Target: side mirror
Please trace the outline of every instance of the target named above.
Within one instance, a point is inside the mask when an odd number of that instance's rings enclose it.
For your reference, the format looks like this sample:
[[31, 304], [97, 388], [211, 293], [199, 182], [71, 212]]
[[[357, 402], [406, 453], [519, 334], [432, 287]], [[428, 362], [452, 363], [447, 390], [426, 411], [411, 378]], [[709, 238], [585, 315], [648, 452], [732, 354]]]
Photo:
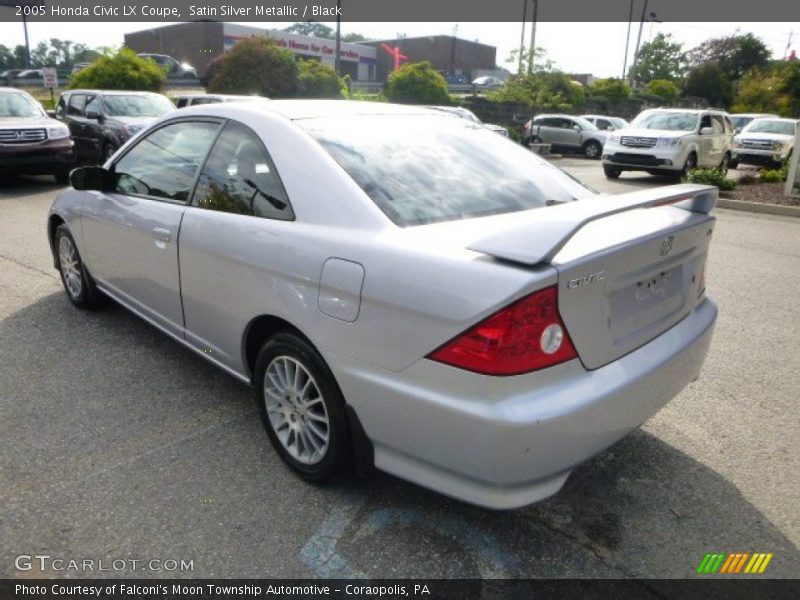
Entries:
[[742, 129], [743, 128], [738, 127], [734, 129], [734, 133], [736, 134], [741, 133]]
[[96, 166], [88, 166], [84, 167], [79, 167], [72, 170], [69, 177], [70, 183], [75, 190], [84, 191], [107, 191], [113, 188], [113, 174], [102, 167]]
[[709, 135], [713, 134], [714, 131], [712, 127], [702, 127], [699, 132], [700, 135]]
[[93, 120], [95, 120], [100, 121], [102, 117], [101, 113], [100, 113], [96, 111], [88, 111], [86, 114], [86, 118]]

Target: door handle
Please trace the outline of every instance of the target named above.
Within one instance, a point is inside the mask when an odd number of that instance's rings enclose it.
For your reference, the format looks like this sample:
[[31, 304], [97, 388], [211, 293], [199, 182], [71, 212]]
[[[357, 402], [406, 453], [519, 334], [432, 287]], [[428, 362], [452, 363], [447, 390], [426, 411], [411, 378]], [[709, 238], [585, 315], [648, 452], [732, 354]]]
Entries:
[[167, 229], [159, 228], [155, 228], [153, 231], [154, 238], [158, 241], [167, 243], [171, 241], [171, 232]]

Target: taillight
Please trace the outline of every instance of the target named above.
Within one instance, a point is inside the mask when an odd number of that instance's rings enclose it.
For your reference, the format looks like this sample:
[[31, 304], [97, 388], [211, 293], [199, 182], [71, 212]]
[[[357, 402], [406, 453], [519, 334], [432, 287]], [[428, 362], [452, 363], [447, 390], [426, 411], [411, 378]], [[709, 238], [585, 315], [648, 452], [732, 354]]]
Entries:
[[557, 287], [553, 286], [536, 292], [517, 301], [487, 318], [431, 353], [427, 358], [456, 367], [488, 375], [516, 375], [546, 368], [576, 358], [577, 354], [559, 314], [557, 302]]

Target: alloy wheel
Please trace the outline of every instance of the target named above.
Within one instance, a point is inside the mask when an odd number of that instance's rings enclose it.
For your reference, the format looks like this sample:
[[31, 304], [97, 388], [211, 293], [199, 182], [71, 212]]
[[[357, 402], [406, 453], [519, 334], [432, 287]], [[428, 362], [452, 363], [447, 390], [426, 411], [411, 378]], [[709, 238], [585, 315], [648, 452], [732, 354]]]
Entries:
[[301, 362], [289, 356], [282, 355], [274, 358], [267, 367], [264, 379], [264, 401], [269, 422], [282, 446], [292, 457], [301, 463], [308, 465], [317, 464], [324, 458], [328, 448], [331, 428], [327, 411], [323, 397], [316, 382], [311, 374]]
[[74, 298], [79, 298], [82, 291], [82, 280], [80, 264], [77, 252], [71, 240], [66, 235], [62, 235], [59, 240], [59, 244], [58, 248], [60, 265], [65, 284], [70, 295]]

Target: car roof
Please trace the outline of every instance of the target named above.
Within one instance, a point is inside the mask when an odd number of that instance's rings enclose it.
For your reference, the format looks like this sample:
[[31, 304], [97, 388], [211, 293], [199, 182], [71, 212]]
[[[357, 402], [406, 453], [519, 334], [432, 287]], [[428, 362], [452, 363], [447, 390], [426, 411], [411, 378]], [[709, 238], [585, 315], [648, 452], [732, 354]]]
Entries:
[[86, 89], [74, 89], [62, 92], [62, 95], [66, 95], [82, 93], [110, 95], [138, 95], [142, 96], [155, 95], [162, 95], [155, 92], [141, 91], [110, 90]]
[[206, 104], [181, 109], [182, 114], [202, 113], [207, 112], [212, 113], [242, 110], [268, 112], [278, 114], [290, 120], [298, 120], [322, 118], [375, 115], [395, 116], [404, 115], [436, 115], [443, 116], [447, 113], [424, 107], [377, 102], [367, 102], [343, 100], [271, 100], [267, 102], [231, 103]]

